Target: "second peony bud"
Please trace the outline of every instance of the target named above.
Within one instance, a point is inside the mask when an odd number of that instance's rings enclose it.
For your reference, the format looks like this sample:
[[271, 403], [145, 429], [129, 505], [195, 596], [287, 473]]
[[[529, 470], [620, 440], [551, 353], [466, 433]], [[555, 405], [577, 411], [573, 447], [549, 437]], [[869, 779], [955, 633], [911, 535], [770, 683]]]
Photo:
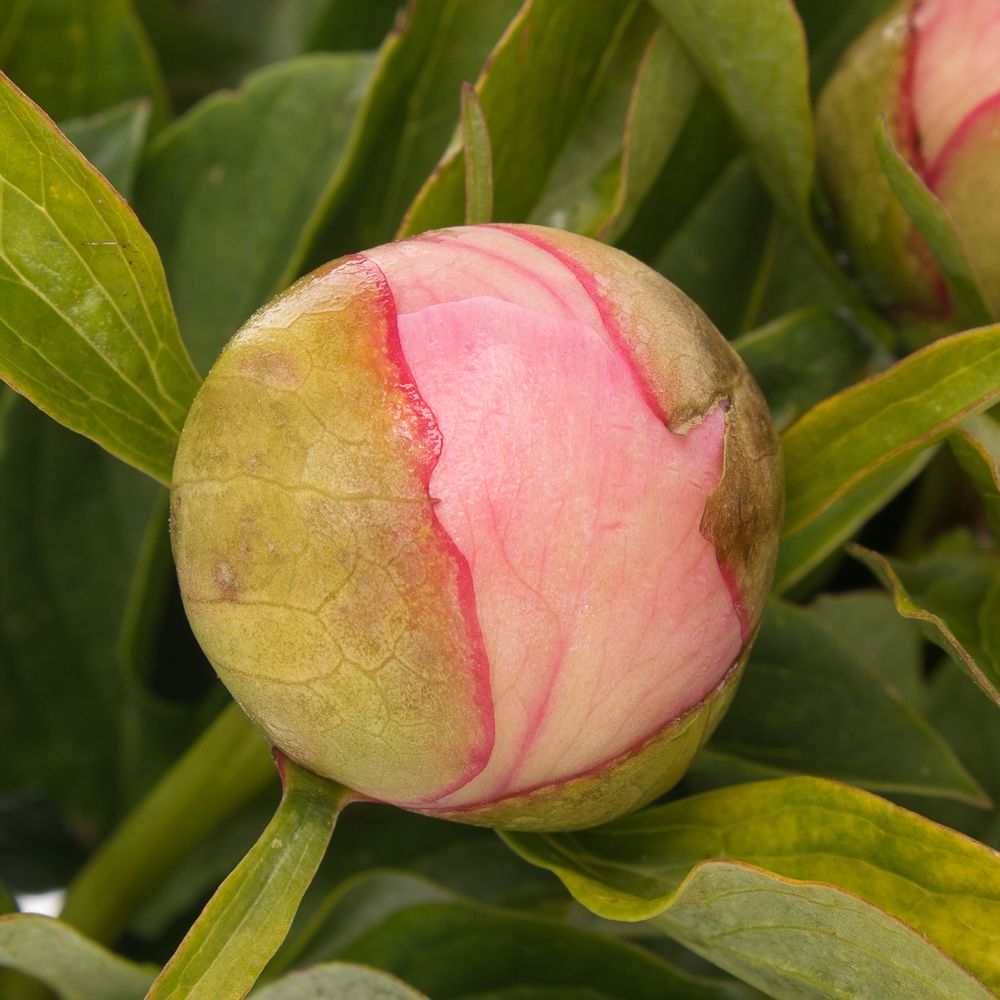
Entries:
[[607, 820], [659, 795], [678, 779], [730, 699], [745, 651], [762, 613], [777, 546], [782, 492], [778, 448], [766, 405], [740, 361], [699, 310], [664, 279], [619, 251], [566, 233], [525, 226], [483, 226], [441, 231], [346, 258], [311, 274], [252, 318], [225, 349], [194, 404], [177, 454], [171, 526], [182, 592], [197, 637], [233, 695], [276, 745], [304, 765], [378, 800], [471, 822], [530, 829], [575, 828]]
[[952, 308], [943, 279], [925, 243], [910, 222], [883, 175], [875, 149], [875, 131], [880, 116], [885, 116], [894, 144], [946, 208], [990, 306], [1000, 316], [1000, 88], [1000, 4], [995, 0], [906, 0], [869, 28], [847, 53], [823, 93], [818, 110], [819, 165], [846, 243], [860, 276], [879, 303], [904, 317], [948, 320]]

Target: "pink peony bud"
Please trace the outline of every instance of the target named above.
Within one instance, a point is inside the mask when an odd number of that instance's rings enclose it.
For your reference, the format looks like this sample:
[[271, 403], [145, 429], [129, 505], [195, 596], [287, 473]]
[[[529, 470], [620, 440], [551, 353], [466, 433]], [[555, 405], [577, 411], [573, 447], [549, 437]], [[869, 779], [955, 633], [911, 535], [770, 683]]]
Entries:
[[1000, 29], [1000, 3], [995, 0], [910, 0], [892, 9], [853, 45], [824, 91], [818, 109], [819, 164], [848, 248], [863, 278], [880, 304], [907, 313], [946, 316], [951, 312], [947, 290], [930, 253], [890, 189], [878, 162], [874, 140], [879, 115], [886, 115], [895, 145], [947, 208], [990, 305], [1000, 313]]
[[290, 757], [375, 799], [471, 822], [534, 829], [574, 828], [601, 822], [650, 800], [677, 780], [724, 710], [763, 608], [776, 551], [782, 496], [779, 453], [766, 405], [739, 359], [698, 309], [664, 279], [619, 251], [577, 236], [529, 226], [482, 226], [440, 231], [342, 259], [316, 271], [255, 315], [224, 350], [191, 410], [177, 455], [172, 500], [173, 541], [183, 596], [195, 633], [225, 683], [248, 714]]

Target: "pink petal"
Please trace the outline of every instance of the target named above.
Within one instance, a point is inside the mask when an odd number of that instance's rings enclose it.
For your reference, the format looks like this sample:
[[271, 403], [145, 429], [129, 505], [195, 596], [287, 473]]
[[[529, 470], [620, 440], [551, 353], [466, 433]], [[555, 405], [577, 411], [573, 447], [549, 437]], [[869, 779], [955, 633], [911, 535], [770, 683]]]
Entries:
[[545, 251], [501, 230], [455, 230], [446, 237], [468, 245], [468, 253], [444, 259], [430, 240], [432, 266], [411, 267], [425, 241], [382, 248], [371, 255], [383, 269], [396, 299], [400, 345], [421, 395], [436, 419], [444, 446], [429, 483], [438, 518], [470, 566], [478, 616], [490, 666], [496, 738], [491, 760], [478, 776], [437, 805], [455, 806], [484, 801], [585, 772], [642, 742], [716, 686], [741, 648], [740, 623], [712, 546], [698, 530], [707, 497], [721, 476], [725, 417], [721, 405], [686, 435], [671, 433], [646, 402], [627, 358], [605, 328], [593, 301], [570, 270]]
[[925, 160], [931, 177], [939, 172], [936, 162], [953, 134], [976, 109], [1000, 91], [1000, 4], [995, 0], [918, 0], [914, 8], [913, 21], [915, 32], [911, 81], [913, 110]]

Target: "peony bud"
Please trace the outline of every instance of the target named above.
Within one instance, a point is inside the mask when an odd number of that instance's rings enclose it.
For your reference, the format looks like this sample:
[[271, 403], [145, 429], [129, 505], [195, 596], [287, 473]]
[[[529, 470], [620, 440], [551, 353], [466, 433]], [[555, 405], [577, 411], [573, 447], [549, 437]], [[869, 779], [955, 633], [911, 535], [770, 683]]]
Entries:
[[995, 0], [907, 0], [872, 26], [849, 50], [821, 97], [818, 110], [819, 166], [841, 226], [843, 237], [863, 280], [881, 305], [906, 313], [944, 317], [950, 313], [949, 295], [933, 258], [890, 189], [879, 164], [874, 141], [878, 117], [884, 114], [895, 146], [947, 208], [989, 304], [1000, 313], [1000, 4]]
[[183, 597], [196, 635], [231, 693], [274, 743], [299, 762], [372, 798], [475, 823], [530, 829], [575, 828], [602, 822], [648, 801], [676, 782], [730, 699], [767, 593], [776, 550], [782, 493], [778, 447], [765, 402], [738, 358], [699, 310], [666, 280], [619, 251], [574, 235], [530, 226], [482, 226], [440, 231], [342, 259], [314, 272], [256, 314], [226, 347], [193, 405], [178, 450], [172, 498], [173, 541]]

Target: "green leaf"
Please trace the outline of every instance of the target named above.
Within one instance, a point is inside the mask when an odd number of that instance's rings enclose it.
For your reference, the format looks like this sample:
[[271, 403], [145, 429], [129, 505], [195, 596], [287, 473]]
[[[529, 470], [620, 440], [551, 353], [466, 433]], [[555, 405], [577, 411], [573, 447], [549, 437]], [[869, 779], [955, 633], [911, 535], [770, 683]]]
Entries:
[[840, 498], [862, 485], [871, 475], [939, 440], [957, 423], [1000, 398], [1000, 325], [947, 337], [905, 359], [882, 374], [850, 388], [814, 407], [782, 435], [786, 474], [786, 513], [784, 533], [788, 537], [810, 524]]
[[850, 552], [867, 566], [890, 591], [898, 611], [902, 616], [927, 624], [929, 637], [945, 650], [991, 699], [1000, 705], [1000, 565], [995, 558], [974, 550], [935, 554], [914, 562], [890, 558], [860, 546], [852, 546]]
[[720, 176], [741, 149], [740, 142], [724, 107], [712, 88], [702, 82], [698, 88], [692, 107], [663, 167], [635, 212], [630, 225], [617, 241], [619, 246], [642, 261], [652, 260], [717, 183]]
[[724, 171], [715, 184], [652, 261], [654, 267], [697, 302], [724, 334], [731, 336], [739, 331], [756, 279], [755, 265], [764, 252], [772, 206], [745, 158], [738, 158]]
[[926, 242], [940, 268], [954, 305], [956, 324], [963, 329], [988, 324], [993, 318], [985, 298], [978, 286], [972, 267], [945, 208], [893, 145], [884, 117], [876, 132], [876, 148], [882, 169], [896, 196]]
[[156, 974], [156, 968], [129, 962], [95, 944], [64, 923], [47, 917], [32, 915], [0, 916], [0, 965], [16, 969], [39, 980], [51, 989], [63, 1000], [134, 1000], [143, 995]]
[[632, 7], [632, 16], [622, 23], [618, 34], [609, 41], [606, 67], [578, 113], [578, 121], [563, 146], [528, 221], [562, 228], [611, 241], [628, 225], [670, 153], [690, 113], [699, 87], [699, 76], [676, 37], [646, 5]]
[[769, 605], [736, 698], [711, 741], [711, 750], [755, 765], [772, 774], [805, 773], [847, 781], [873, 790], [938, 795], [985, 806], [989, 798], [937, 733], [815, 612], [774, 601]]
[[[493, 144], [494, 216], [498, 221], [522, 221], [527, 219], [542, 195], [546, 181], [574, 127], [591, 89], [598, 88], [607, 69], [608, 52], [614, 53], [619, 33], [626, 30], [637, 9], [636, 0], [609, 0], [586, 12], [558, 0], [534, 0], [525, 4], [490, 57], [476, 88]], [[462, 222], [464, 165], [460, 146], [449, 151], [428, 179], [407, 213], [399, 235], [408, 235]]]
[[1000, 540], [1000, 424], [988, 414], [982, 414], [971, 418], [949, 436], [949, 444], [955, 457], [963, 471], [971, 478], [982, 500], [988, 522], [996, 539]]
[[987, 811], [944, 800], [918, 800], [915, 808], [936, 821], [972, 836], [995, 849], [1000, 850], [1000, 714], [993, 703], [983, 697], [959, 668], [947, 660], [940, 664], [930, 683], [925, 709], [928, 718], [936, 728], [944, 734], [973, 774], [982, 782], [994, 801], [993, 808]]
[[493, 187], [492, 170], [492, 153], [488, 128], [474, 88], [465, 82], [462, 87], [462, 115], [461, 119], [465, 176], [466, 203], [465, 220], [467, 225], [492, 222]]
[[339, 1000], [422, 1000], [426, 1000], [425, 995], [415, 990], [391, 976], [362, 966], [343, 963], [331, 963], [292, 974], [268, 987], [252, 993], [253, 1000], [316, 1000], [323, 997], [335, 997]]
[[423, 903], [399, 909], [362, 933], [339, 954], [347, 960], [372, 965], [394, 973], [434, 997], [481, 996], [519, 988], [579, 990], [585, 986], [592, 999], [627, 997], [631, 1000], [649, 1000], [677, 996], [698, 1000], [745, 999], [755, 995], [732, 982], [704, 979], [683, 972], [633, 944], [537, 916], [515, 913], [459, 900]]
[[766, 397], [776, 426], [783, 430], [813, 406], [871, 373], [874, 361], [872, 346], [846, 318], [830, 310], [814, 308], [800, 310], [775, 320], [733, 341], [732, 345], [744, 361]]
[[32, 786], [42, 789], [63, 808], [73, 826], [95, 835], [105, 830], [120, 808], [119, 774], [128, 687], [122, 674], [117, 643], [137, 564], [145, 541], [148, 513], [161, 490], [151, 481], [84, 439], [61, 428], [20, 398], [11, 395], [0, 408], [5, 411], [0, 422], [0, 558], [0, 788]]
[[211, 97], [163, 132], [150, 148], [137, 185], [136, 208], [161, 250], [181, 327], [199, 370], [206, 371], [223, 345], [254, 310], [287, 285], [300, 269], [309, 239], [341, 187], [357, 136], [356, 120], [375, 57], [368, 54], [307, 55], [250, 76], [239, 92]]
[[370, 0], [361, 6], [354, 0], [217, 0], [177, 3], [172, 0], [134, 0], [136, 10], [155, 49], [176, 106], [181, 112], [214, 91], [237, 86], [247, 74], [269, 64], [314, 51], [362, 51], [376, 48], [390, 29], [402, 0]]
[[890, 598], [880, 590], [823, 594], [812, 606], [813, 612], [834, 630], [841, 641], [849, 646], [853, 654], [864, 662], [865, 666], [880, 675], [887, 684], [898, 693], [905, 703], [920, 711], [926, 699], [926, 688], [923, 678], [922, 642], [919, 628], [899, 616]]
[[926, 468], [936, 449], [931, 447], [893, 462], [867, 477], [802, 528], [785, 536], [781, 543], [772, 589], [780, 595], [800, 581], [856, 532]]
[[808, 201], [812, 183], [814, 159], [814, 143], [808, 84], [808, 67], [804, 33], [793, 4], [786, 0], [652, 0], [654, 4], [687, 47], [696, 63], [726, 104], [741, 131], [766, 187], [782, 211], [803, 229], [810, 229]]
[[72, 0], [13, 0], [4, 5], [5, 13], [0, 13], [0, 68], [53, 118], [64, 119], [95, 114], [132, 97], [152, 98], [158, 122], [167, 116], [165, 87], [152, 51], [129, 0], [89, 0], [85, 4]]
[[157, 250], [119, 195], [102, 179], [32, 103], [5, 79], [0, 77], [0, 285], [0, 376], [51, 416], [162, 481], [168, 483], [177, 437], [199, 381], [179, 337]]
[[700, 85], [699, 75], [674, 34], [661, 22], [649, 39], [638, 66], [626, 116], [621, 168], [617, 194], [609, 215], [595, 235], [612, 243], [631, 222], [675, 146], [693, 110]]
[[174, 998], [189, 1000], [239, 1000], [250, 989], [287, 934], [299, 904], [325, 852], [339, 812], [354, 793], [300, 767], [282, 756], [278, 758], [284, 791], [278, 810], [254, 847], [218, 889], [150, 989], [147, 1000]]
[[528, 860], [556, 872], [576, 899], [598, 914], [617, 920], [652, 920], [667, 933], [705, 957], [776, 997], [869, 995], [876, 982], [879, 998], [988, 997], [985, 987], [1000, 988], [1000, 954], [994, 946], [1000, 923], [1000, 856], [981, 845], [860, 790], [815, 778], [799, 777], [733, 787], [688, 798], [587, 831], [561, 835], [503, 834], [508, 843]]
[[93, 115], [61, 122], [60, 130], [83, 154], [89, 161], [126, 200], [130, 198], [149, 124], [150, 106], [145, 100], [133, 100]]
[[405, 211], [454, 137], [459, 118], [461, 84], [478, 78], [484, 63], [524, 0], [413, 0], [382, 48], [363, 115], [356, 167], [343, 210], [324, 227], [319, 245], [310, 256], [315, 265], [360, 246], [371, 246], [391, 240], [399, 227]]

